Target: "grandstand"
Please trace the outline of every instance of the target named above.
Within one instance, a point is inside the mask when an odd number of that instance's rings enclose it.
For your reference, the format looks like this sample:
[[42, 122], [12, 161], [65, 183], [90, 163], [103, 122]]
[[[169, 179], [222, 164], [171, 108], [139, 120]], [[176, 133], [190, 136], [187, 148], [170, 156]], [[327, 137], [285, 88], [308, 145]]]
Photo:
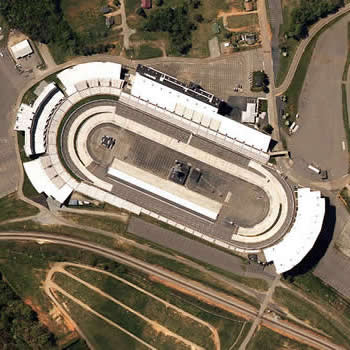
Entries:
[[[266, 165], [269, 159], [268, 151], [271, 137], [219, 114], [223, 101], [194, 84], [185, 84], [166, 74], [142, 65], [138, 66], [135, 75], [130, 78], [131, 92], [124, 91], [124, 82], [121, 77], [122, 65], [108, 62], [93, 62], [74, 66], [57, 73], [57, 80], [48, 84], [41, 92], [32, 105], [21, 104], [17, 114], [15, 130], [24, 132], [25, 138], [24, 150], [27, 156], [36, 156], [34, 160], [23, 163], [25, 171], [36, 190], [64, 204], [74, 191], [95, 199], [127, 210], [137, 215], [144, 214], [182, 230], [197, 237], [230, 250], [244, 252], [264, 252], [267, 261], [274, 261], [278, 274], [287, 271], [299, 263], [312, 248], [321, 230], [325, 211], [325, 201], [320, 194], [304, 187], [294, 191], [278, 172]], [[245, 197], [251, 199], [252, 205], [246, 202], [244, 210], [251, 216], [258, 215], [259, 220], [251, 224], [227, 225], [227, 218], [235, 215], [233, 202]], [[171, 169], [179, 158], [190, 169], [194, 169], [196, 181], [180, 182], [172, 181], [169, 176]], [[112, 151], [100, 146], [100, 135], [111, 135], [117, 141]], [[95, 95], [97, 100], [84, 103], [84, 99]], [[71, 109], [78, 103], [83, 104], [77, 109]], [[103, 159], [103, 165], [98, 157], [101, 153]]]

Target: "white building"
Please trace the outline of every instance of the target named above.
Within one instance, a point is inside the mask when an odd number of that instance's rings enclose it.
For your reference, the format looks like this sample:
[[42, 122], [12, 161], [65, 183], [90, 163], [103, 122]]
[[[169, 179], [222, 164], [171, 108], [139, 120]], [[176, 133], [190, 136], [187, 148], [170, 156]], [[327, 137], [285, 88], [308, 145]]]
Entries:
[[15, 45], [10, 48], [13, 55], [15, 59], [19, 59], [27, 56], [33, 53], [33, 50], [28, 40], [24, 40]]

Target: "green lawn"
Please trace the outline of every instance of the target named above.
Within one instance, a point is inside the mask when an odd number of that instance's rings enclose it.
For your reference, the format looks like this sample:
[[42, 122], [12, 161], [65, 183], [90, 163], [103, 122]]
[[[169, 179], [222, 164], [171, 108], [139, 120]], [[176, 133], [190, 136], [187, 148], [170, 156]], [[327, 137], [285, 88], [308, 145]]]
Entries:
[[290, 313], [299, 319], [308, 323], [312, 326], [323, 331], [332, 338], [335, 343], [349, 347], [350, 345], [350, 328], [336, 320], [328, 312], [327, 314], [322, 312], [313, 305], [304, 299], [298, 296], [294, 293], [282, 287], [277, 287], [273, 296], [274, 300], [288, 309]]
[[329, 286], [325, 284], [322, 280], [315, 276], [311, 271], [302, 275], [295, 276], [293, 283], [288, 285], [304, 293], [306, 297], [310, 298], [313, 300], [326, 307], [330, 307], [331, 311], [343, 317], [345, 321], [350, 323], [350, 301], [339, 294], [336, 290]]
[[39, 211], [37, 208], [32, 206], [21, 200], [17, 199], [16, 194], [11, 194], [7, 196], [0, 199], [0, 222], [7, 220], [18, 218], [26, 217], [36, 215]]
[[234, 28], [249, 27], [254, 27], [259, 24], [258, 23], [258, 18], [257, 14], [253, 13], [254, 14], [239, 15], [235, 15], [227, 17], [228, 23], [228, 27], [234, 29]]
[[148, 59], [152, 58], [161, 57], [163, 56], [163, 53], [161, 49], [156, 47], [154, 47], [147, 45], [143, 44], [145, 45], [142, 45], [136, 49], [136, 59]]
[[[221, 345], [221, 349], [229, 349], [238, 336], [240, 332], [242, 332], [236, 343], [237, 349], [249, 330], [250, 323], [239, 317], [217, 307], [208, 304], [204, 301], [182, 293], [176, 290], [172, 289], [152, 280], [148, 276], [143, 275], [128, 267], [120, 270], [120, 266], [109, 267], [108, 271], [117, 275], [161, 298], [210, 324], [217, 329], [220, 337]], [[117, 295], [119, 294], [119, 289], [115, 289], [116, 285], [110, 284], [103, 287]], [[82, 270], [71, 267], [69, 271], [80, 274]], [[142, 299], [138, 299], [134, 301], [140, 308], [143, 304]], [[147, 312], [155, 312], [148, 309]], [[164, 320], [166, 323], [170, 320]], [[194, 337], [197, 335], [190, 335]]]
[[316, 348], [305, 345], [307, 344], [300, 343], [292, 339], [285, 337], [278, 333], [274, 332], [268, 328], [262, 327], [255, 333], [253, 337], [250, 341], [247, 347], [247, 350], [278, 350], [282, 349], [295, 350], [313, 350]]
[[[119, 349], [125, 349], [145, 350], [149, 349], [131, 337], [120, 330], [119, 330], [103, 320], [89, 312], [85, 311], [82, 307], [76, 304], [69, 299], [58, 292], [60, 302], [64, 302], [69, 309], [69, 312], [74, 321], [82, 328], [92, 346], [97, 350], [116, 350], [116, 343]], [[75, 350], [73, 347], [66, 350]]]
[[72, 267], [76, 276], [98, 288], [109, 295], [146, 317], [156, 322], [177, 334], [203, 347], [214, 348], [214, 344], [211, 340], [212, 333], [209, 328], [201, 324], [173, 308], [150, 296], [132, 287], [121, 281], [100, 272], [77, 268]]
[[89, 288], [61, 273], [56, 273], [53, 281], [70, 294], [92, 308], [92, 309], [133, 334], [147, 343], [159, 349], [187, 349], [182, 342], [177, 343], [175, 339], [162, 333], [157, 333], [148, 321], [129, 311], [122, 306], [102, 296]]

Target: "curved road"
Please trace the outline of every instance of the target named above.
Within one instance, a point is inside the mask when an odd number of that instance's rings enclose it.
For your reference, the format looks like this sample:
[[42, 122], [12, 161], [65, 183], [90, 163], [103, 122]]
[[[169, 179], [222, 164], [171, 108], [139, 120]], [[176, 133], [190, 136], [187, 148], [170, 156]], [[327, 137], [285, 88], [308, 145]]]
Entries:
[[350, 11], [350, 3], [349, 3], [334, 14], [332, 14], [323, 19], [319, 20], [316, 24], [313, 25], [309, 31], [309, 35], [306, 39], [302, 40], [297, 49], [292, 62], [290, 66], [287, 74], [283, 82], [279, 87], [275, 88], [274, 93], [276, 95], [280, 95], [284, 93], [288, 88], [293, 79], [293, 78], [298, 67], [300, 61], [305, 50], [307, 46], [319, 31], [323, 29], [327, 25], [335, 19]]
[[[202, 286], [197, 286], [187, 280], [175, 275], [168, 271], [164, 272], [160, 269], [154, 266], [120, 252], [92, 243], [85, 241], [58, 235], [53, 235], [46, 233], [35, 233], [29, 232], [27, 233], [4, 233], [0, 234], [0, 240], [31, 241], [42, 243], [46, 243], [59, 244], [86, 250], [105, 257], [112, 260], [131, 266], [145, 273], [154, 275], [166, 281], [170, 282], [222, 305], [233, 309], [251, 319], [259, 316], [257, 312], [244, 305], [232, 301], [218, 293]], [[341, 350], [343, 348], [332, 343], [326, 339], [315, 334], [304, 330], [291, 324], [286, 324], [275, 320], [267, 316], [261, 316], [262, 322], [267, 326], [290, 336], [308, 344], [315, 346], [319, 349], [332, 350]]]

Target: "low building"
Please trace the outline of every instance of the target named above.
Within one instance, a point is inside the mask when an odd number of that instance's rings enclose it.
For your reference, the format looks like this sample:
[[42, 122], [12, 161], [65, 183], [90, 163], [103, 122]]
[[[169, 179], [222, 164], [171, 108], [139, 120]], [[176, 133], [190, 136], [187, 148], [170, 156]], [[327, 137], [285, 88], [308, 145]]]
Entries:
[[253, 2], [252, 0], [245, 0], [244, 3], [245, 11], [247, 11], [248, 12], [253, 10], [254, 9]]
[[243, 40], [249, 45], [254, 45], [256, 43], [257, 39], [256, 34], [254, 33], [248, 33], [243, 36]]
[[150, 9], [152, 6], [152, 1], [150, 0], [141, 0], [141, 7], [144, 9]]
[[33, 50], [28, 40], [24, 40], [15, 45], [10, 48], [13, 55], [15, 59], [19, 59], [27, 56], [33, 53]]

